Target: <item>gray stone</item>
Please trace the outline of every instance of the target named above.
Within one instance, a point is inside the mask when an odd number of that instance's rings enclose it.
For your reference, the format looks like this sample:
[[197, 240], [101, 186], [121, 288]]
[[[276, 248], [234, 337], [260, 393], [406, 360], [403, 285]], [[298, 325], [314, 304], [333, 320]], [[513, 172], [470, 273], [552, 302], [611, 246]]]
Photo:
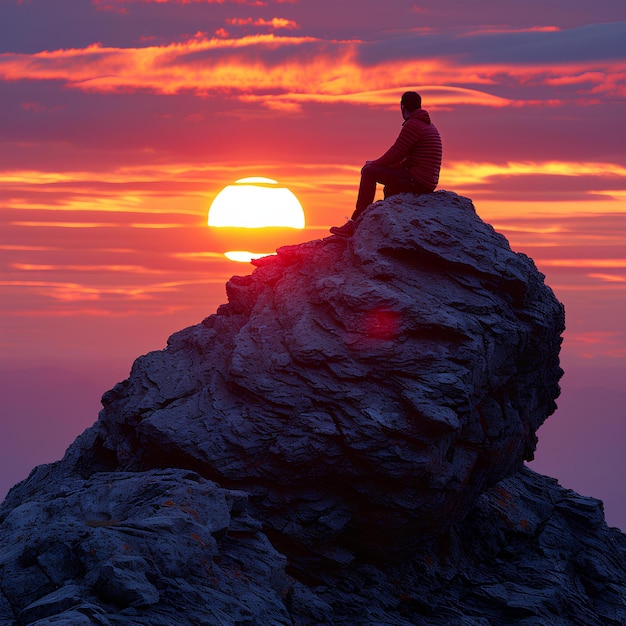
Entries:
[[73, 584], [69, 584], [41, 598], [24, 608], [20, 613], [18, 617], [19, 622], [25, 624], [29, 624], [47, 617], [61, 613], [82, 603], [82, 591], [78, 585]]
[[[213, 616], [220, 613], [243, 620], [265, 613], [275, 623], [289, 623], [280, 595], [287, 590], [286, 559], [274, 549], [246, 509], [245, 494], [226, 490], [188, 470], [165, 469], [133, 473], [97, 473], [86, 479], [67, 477], [53, 485], [42, 485], [38, 502], [25, 503], [6, 514], [6, 502], [0, 533], [3, 546], [12, 546], [0, 563], [0, 588], [9, 601], [0, 605], [0, 623], [9, 623], [19, 617], [19, 624], [29, 624], [61, 615], [81, 613], [80, 623], [104, 624], [107, 616], [113, 623], [132, 608], [151, 625], [180, 623], [179, 607], [186, 606], [190, 624], [212, 623]], [[95, 614], [83, 606], [85, 601], [104, 610]]]
[[92, 587], [100, 598], [107, 602], [124, 607], [130, 606], [143, 607], [158, 603], [159, 599], [159, 592], [147, 579], [145, 571], [148, 567], [146, 561], [139, 557], [119, 557], [114, 559], [110, 559], [98, 567], [97, 574]]
[[54, 625], [58, 626], [62, 625], [73, 626], [111, 626], [111, 622], [106, 617], [102, 608], [96, 605], [88, 604], [83, 604], [79, 606], [62, 612], [55, 615], [32, 622], [32, 626], [45, 626]]

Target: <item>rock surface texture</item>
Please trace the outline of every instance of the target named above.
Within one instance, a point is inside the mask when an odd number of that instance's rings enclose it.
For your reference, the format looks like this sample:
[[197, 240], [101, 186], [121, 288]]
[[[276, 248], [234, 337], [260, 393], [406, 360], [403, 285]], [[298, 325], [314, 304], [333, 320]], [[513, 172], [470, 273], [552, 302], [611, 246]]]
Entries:
[[369, 207], [352, 238], [333, 237], [280, 249], [277, 255], [259, 260], [252, 275], [232, 278], [227, 285], [228, 303], [203, 322], [171, 336], [166, 349], [138, 358], [128, 379], [104, 395], [100, 419], [71, 445], [61, 462], [39, 468], [10, 492], [0, 510], [0, 624], [287, 625], [606, 625], [626, 623], [626, 539], [605, 524], [601, 503], [578, 495], [523, 467], [534, 454], [537, 428], [554, 411], [560, 375], [558, 356], [564, 322], [563, 309], [528, 256], [512, 252], [506, 240], [478, 217], [470, 201], [447, 191], [422, 196], [398, 195]]

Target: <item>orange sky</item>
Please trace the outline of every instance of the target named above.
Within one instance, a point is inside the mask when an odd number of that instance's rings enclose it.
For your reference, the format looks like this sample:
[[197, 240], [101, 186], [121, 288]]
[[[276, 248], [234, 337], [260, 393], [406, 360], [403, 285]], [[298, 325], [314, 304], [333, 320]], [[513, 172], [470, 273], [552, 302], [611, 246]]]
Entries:
[[[508, 238], [514, 249], [531, 255], [567, 309], [563, 362], [573, 390], [595, 381], [588, 394], [618, 394], [602, 415], [587, 419], [608, 437], [626, 434], [621, 376], [626, 369], [626, 161], [624, 119], [626, 95], [626, 6], [622, 0], [556, 0], [548, 5], [532, 0], [517, 8], [492, 0], [466, 4], [453, 0], [397, 1], [392, 10], [378, 1], [134, 0], [11, 0], [0, 7], [0, 225], [1, 363], [9, 396], [16, 389], [29, 391], [10, 399], [2, 424], [7, 448], [25, 450], [35, 432], [47, 433], [31, 452], [12, 455], [7, 476], [20, 479], [33, 464], [58, 458], [68, 442], [96, 418], [98, 395], [126, 375], [135, 356], [163, 346], [168, 335], [211, 314], [225, 299], [224, 282], [233, 274], [249, 273], [253, 267], [228, 261], [221, 254], [239, 242], [206, 224], [207, 209], [218, 190], [244, 176], [263, 176], [276, 179], [299, 196], [307, 218], [306, 230], [267, 235], [246, 232], [241, 242], [271, 247], [326, 236], [329, 227], [352, 213], [361, 164], [382, 154], [394, 139], [401, 123], [398, 101], [404, 89], [418, 89], [445, 143], [440, 187], [471, 197], [480, 215]], [[557, 414], [546, 426], [544, 469], [577, 484], [574, 424], [586, 423], [587, 416]], [[51, 409], [27, 400], [29, 395], [52, 393], [60, 372], [80, 371], [92, 381], [90, 402], [64, 394]], [[625, 470], [623, 456], [617, 453], [604, 462], [607, 470], [589, 489], [603, 489], [604, 476]], [[554, 448], [570, 438], [573, 453], [550, 466]], [[626, 507], [612, 514], [626, 528]], [[25, 416], [22, 429], [15, 424], [16, 412]]]

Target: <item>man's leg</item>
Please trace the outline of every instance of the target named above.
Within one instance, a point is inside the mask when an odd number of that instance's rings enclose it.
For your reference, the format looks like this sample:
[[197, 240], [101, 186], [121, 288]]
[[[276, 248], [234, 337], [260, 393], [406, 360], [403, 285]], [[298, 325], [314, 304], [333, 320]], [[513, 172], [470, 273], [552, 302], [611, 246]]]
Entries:
[[[402, 167], [386, 167], [367, 164], [361, 169], [361, 177], [358, 196], [356, 204], [356, 208], [352, 216], [353, 220], [357, 218], [374, 200], [376, 189], [376, 184], [380, 183], [397, 193], [410, 190], [411, 178], [408, 170]], [[392, 195], [390, 192], [385, 195]]]
[[331, 227], [329, 232], [344, 237], [351, 237], [356, 227], [355, 221], [374, 200], [377, 182], [385, 185], [385, 197], [398, 193], [412, 190], [412, 180], [409, 171], [402, 167], [384, 167], [367, 164], [361, 169], [361, 178], [356, 208], [350, 220], [341, 227]]

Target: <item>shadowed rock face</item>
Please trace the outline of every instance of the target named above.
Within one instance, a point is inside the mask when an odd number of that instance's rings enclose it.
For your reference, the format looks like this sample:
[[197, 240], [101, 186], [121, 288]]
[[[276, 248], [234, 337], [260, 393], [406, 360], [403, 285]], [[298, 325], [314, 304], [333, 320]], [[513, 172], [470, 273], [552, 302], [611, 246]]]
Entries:
[[463, 516], [479, 494], [532, 458], [538, 426], [554, 411], [561, 371], [557, 362], [564, 311], [529, 258], [512, 252], [506, 240], [478, 217], [469, 199], [440, 192], [419, 197], [404, 194], [377, 204], [366, 213], [352, 239], [333, 237], [279, 250], [277, 256], [265, 258], [250, 276], [232, 278], [227, 285], [229, 303], [198, 325], [171, 336], [167, 348], [136, 360], [130, 378], [104, 395], [99, 423], [69, 450], [68, 459], [86, 476], [99, 469], [135, 471], [167, 466], [185, 466], [226, 486], [248, 491], [254, 511], [278, 545], [296, 544], [341, 560], [347, 550], [388, 558], [423, 536], [444, 531]]
[[269, 624], [289, 624], [289, 615], [281, 600], [281, 592], [286, 588], [285, 557], [277, 552], [260, 531], [260, 523], [248, 516], [246, 493], [226, 490], [190, 471], [173, 469], [126, 473], [99, 473], [86, 480], [74, 476], [52, 477], [45, 466], [35, 469], [30, 481], [39, 483], [36, 497], [9, 510], [5, 503], [2, 512], [0, 563], [0, 624], [49, 624], [45, 618], [59, 616], [50, 623], [74, 626], [85, 624], [148, 624], [152, 625], [250, 623], [255, 613], [266, 616]]

